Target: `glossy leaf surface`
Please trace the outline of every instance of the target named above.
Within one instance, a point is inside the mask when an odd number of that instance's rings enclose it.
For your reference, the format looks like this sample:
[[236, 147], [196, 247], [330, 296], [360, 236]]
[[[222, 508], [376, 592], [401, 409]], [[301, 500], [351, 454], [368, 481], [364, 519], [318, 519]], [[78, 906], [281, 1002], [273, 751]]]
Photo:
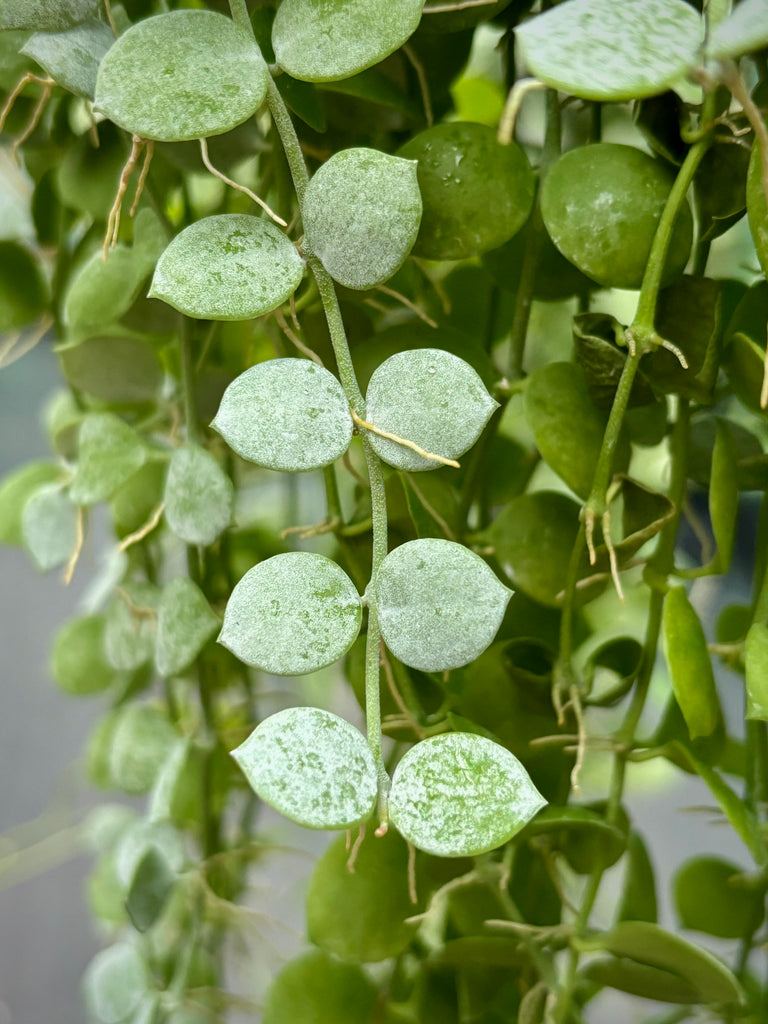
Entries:
[[682, 0], [625, 0], [618, 5], [611, 0], [571, 0], [517, 27], [516, 34], [528, 71], [552, 88], [586, 99], [601, 101], [620, 101], [662, 93], [675, 80], [683, 77], [696, 62], [703, 35], [702, 20], [694, 9]]
[[399, 763], [393, 776], [390, 798], [390, 817], [402, 836], [419, 849], [443, 857], [473, 856], [500, 846], [519, 831], [546, 803], [534, 786], [520, 762], [505, 748], [481, 736], [465, 733], [448, 733], [421, 741], [409, 750]]
[[195, 318], [221, 320], [247, 320], [270, 312], [289, 298], [299, 285], [303, 274], [303, 262], [289, 238], [271, 221], [244, 214], [224, 214], [204, 218], [188, 226], [174, 239], [159, 259], [149, 294], [164, 301], [185, 314]]
[[720, 707], [709, 653], [707, 649], [705, 636], [699, 618], [692, 606], [683, 587], [672, 587], [665, 596], [662, 625], [664, 650], [675, 696], [685, 719], [691, 739], [708, 736], [714, 731], [721, 719]]
[[418, 27], [424, 0], [391, 0], [384, 6], [376, 0], [284, 0], [277, 12], [272, 31], [272, 42], [277, 61], [293, 78], [306, 81], [333, 81], [347, 78], [381, 61], [405, 42]]
[[305, 194], [302, 216], [308, 244], [334, 279], [347, 288], [366, 289], [388, 280], [404, 262], [417, 237], [422, 210], [415, 163], [371, 149], [355, 148], [338, 152], [325, 162], [312, 177]]
[[414, 254], [430, 259], [459, 259], [483, 253], [496, 248], [512, 237], [525, 223], [532, 207], [534, 188], [533, 173], [522, 149], [515, 144], [503, 147], [497, 142], [495, 131], [484, 125], [460, 122], [435, 126], [413, 137], [399, 151], [400, 156], [418, 161], [418, 181], [423, 203], [423, 215]]
[[324, 952], [317, 950], [305, 954], [289, 963], [276, 977], [267, 993], [263, 1019], [264, 1024], [296, 1024], [300, 1021], [315, 1024], [374, 1024], [376, 1009], [376, 989], [359, 967], [340, 963]]
[[158, 672], [165, 677], [183, 673], [194, 661], [204, 646], [216, 634], [221, 622], [211, 608], [199, 587], [187, 577], [178, 577], [163, 588], [157, 611], [157, 631], [155, 659]]
[[228, 386], [212, 425], [221, 434], [232, 449], [244, 458], [270, 469], [297, 472], [320, 468], [333, 462], [345, 452], [351, 440], [353, 426], [348, 403], [340, 383], [330, 372], [308, 360], [287, 358], [270, 360], [251, 367]]
[[94, 96], [99, 65], [104, 56], [116, 39], [109, 26], [104, 21], [91, 20], [62, 32], [35, 32], [20, 51], [33, 58], [57, 84], [79, 95], [90, 98]]
[[233, 513], [234, 489], [231, 481], [221, 468], [215, 457], [198, 445], [186, 444], [176, 450], [170, 460], [165, 488], [165, 518], [174, 533], [187, 543], [208, 546], [230, 525]]
[[[489, 394], [480, 378], [470, 365], [458, 357], [439, 349], [425, 348], [392, 355], [373, 372], [366, 394], [366, 417], [375, 427], [413, 442], [426, 451], [447, 458], [455, 459], [462, 455], [475, 443], [498, 404]], [[440, 463], [422, 456], [403, 445], [370, 432], [369, 440], [376, 453], [388, 464], [408, 471], [424, 471], [438, 468]]]
[[383, 638], [396, 657], [409, 666], [429, 672], [437, 672], [465, 665], [481, 654], [492, 641], [498, 629], [511, 594], [482, 559], [463, 545], [446, 540], [426, 538], [401, 544], [386, 556], [373, 583], [374, 594]]
[[407, 880], [408, 849], [405, 842], [396, 832], [391, 831], [379, 839], [368, 832], [358, 851], [352, 871], [348, 869], [350, 853], [345, 837], [340, 837], [331, 844], [316, 865], [309, 886], [306, 907], [308, 937], [320, 948], [347, 961], [358, 963], [377, 962], [399, 954], [414, 936], [415, 926], [404, 921], [419, 911], [409, 899]]
[[267, 803], [286, 816], [307, 827], [321, 829], [347, 829], [365, 820], [373, 809], [377, 787], [373, 758], [363, 735], [346, 721], [328, 712], [314, 708], [292, 708], [277, 713], [264, 720], [232, 754], [254, 790]]
[[146, 451], [139, 437], [133, 429], [113, 413], [91, 413], [83, 419], [79, 432], [79, 446], [77, 466], [70, 490], [70, 496], [73, 502], [82, 505], [90, 505], [108, 498], [145, 462]]
[[301, 675], [329, 665], [346, 653], [358, 634], [361, 621], [361, 601], [352, 581], [336, 563], [322, 555], [305, 552], [291, 552], [274, 556], [256, 565], [236, 585], [228, 601], [219, 641], [245, 663], [277, 675]]
[[[662, 164], [638, 149], [610, 143], [600, 143], [574, 149], [560, 157], [549, 171], [542, 189], [541, 206], [545, 226], [556, 247], [586, 275], [605, 287], [636, 289], [640, 287], [657, 225], [673, 181], [672, 175]], [[681, 274], [690, 253], [692, 238], [692, 215], [686, 202], [677, 220], [665, 265], [665, 281]], [[567, 6], [580, 0], [571, 0]]]
[[178, 141], [195, 139], [228, 131], [251, 116], [266, 97], [268, 71], [256, 44], [227, 17], [213, 11], [181, 10], [162, 14], [137, 22], [116, 41], [102, 62], [97, 81], [95, 103], [97, 109], [127, 131], [145, 138], [163, 141]]

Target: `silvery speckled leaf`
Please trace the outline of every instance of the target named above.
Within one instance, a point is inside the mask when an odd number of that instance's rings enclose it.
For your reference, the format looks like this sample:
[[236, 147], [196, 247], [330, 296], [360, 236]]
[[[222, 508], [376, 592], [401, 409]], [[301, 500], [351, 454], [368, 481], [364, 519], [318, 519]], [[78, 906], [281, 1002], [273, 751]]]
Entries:
[[70, 498], [76, 504], [87, 506], [111, 497], [118, 488], [143, 465], [146, 458], [146, 450], [138, 434], [114, 413], [90, 413], [83, 418], [78, 435], [78, 460], [70, 491]]
[[226, 606], [223, 628], [218, 640], [243, 662], [276, 675], [301, 675], [325, 667], [344, 655], [358, 635], [361, 621], [361, 599], [351, 580], [335, 562], [319, 554], [304, 552], [290, 552], [271, 557], [248, 571], [235, 587]]
[[232, 482], [222, 469], [214, 456], [198, 445], [186, 444], [175, 450], [171, 458], [165, 488], [165, 517], [168, 524], [177, 537], [189, 544], [210, 545], [231, 524], [234, 501], [234, 490]]
[[78, 510], [62, 487], [56, 484], [47, 484], [36, 490], [23, 507], [21, 520], [24, 545], [41, 571], [48, 571], [66, 564], [77, 544], [78, 521]]
[[254, 40], [225, 16], [216, 12], [199, 10], [180, 10], [161, 14], [139, 21], [118, 38], [101, 63], [96, 85], [95, 108], [122, 128], [144, 138], [165, 141], [191, 140], [227, 132], [250, 117], [261, 105], [266, 95], [268, 80], [267, 67]]
[[417, 180], [416, 161], [410, 161], [367, 148], [355, 148], [341, 151], [330, 157], [313, 176], [306, 190], [302, 214], [308, 246], [320, 259], [332, 277], [347, 288], [368, 289], [387, 280], [401, 267], [416, 240], [422, 215], [422, 202]]
[[423, 0], [341, 0], [283, 0], [276, 14], [272, 31], [272, 42], [278, 64], [295, 79], [306, 81], [332, 81], [345, 79], [379, 62], [399, 48], [416, 30], [422, 14]]
[[445, 733], [419, 742], [405, 754], [394, 772], [389, 799], [390, 820], [406, 840], [419, 849], [436, 856], [453, 857], [475, 856], [500, 846], [522, 829], [547, 802], [536, 789], [523, 766], [507, 749], [480, 735], [465, 733]]
[[768, 6], [764, 0], [742, 0], [728, 17], [718, 24], [712, 31], [707, 42], [707, 56], [720, 59], [739, 56], [768, 45]]
[[353, 426], [348, 403], [340, 383], [329, 371], [307, 359], [284, 358], [265, 361], [249, 368], [227, 387], [212, 425], [238, 455], [269, 469], [297, 472], [315, 469], [328, 465], [345, 453], [351, 441]]
[[157, 587], [147, 582], [127, 582], [114, 596], [106, 612], [104, 646], [107, 659], [116, 670], [135, 670], [153, 658], [156, 632], [156, 612], [159, 596]]
[[211, 608], [199, 587], [187, 577], [178, 577], [167, 584], [163, 589], [158, 607], [157, 631], [155, 659], [158, 672], [164, 676], [176, 675], [184, 671], [193, 663], [204, 646], [218, 630], [221, 621]]
[[125, 1020], [137, 1010], [151, 987], [150, 974], [136, 946], [127, 942], [120, 942], [97, 953], [88, 965], [83, 976], [82, 988], [84, 1001], [92, 1018], [104, 1024], [116, 1024]]
[[100, 15], [102, 6], [102, 0], [2, 0], [0, 7], [0, 29], [30, 29], [36, 31], [63, 32], [77, 24]]
[[174, 238], [158, 260], [149, 295], [160, 299], [192, 318], [231, 321], [252, 319], [275, 309], [291, 296], [302, 280], [304, 263], [289, 238], [272, 221], [245, 214], [224, 214], [203, 218], [190, 225]]
[[462, 666], [478, 657], [491, 643], [500, 625], [512, 592], [500, 582], [486, 563], [477, 555], [461, 544], [441, 539], [425, 538], [401, 544], [386, 556], [374, 580], [374, 593], [382, 636], [394, 655], [409, 666], [429, 672], [438, 672]]
[[304, 707], [284, 710], [264, 720], [232, 754], [256, 793], [267, 803], [289, 818], [307, 827], [322, 829], [347, 829], [365, 820], [373, 810], [377, 791], [377, 778], [373, 758], [363, 735], [349, 723], [325, 710]]
[[105, 54], [116, 40], [107, 22], [91, 20], [63, 32], [38, 32], [32, 35], [20, 52], [33, 58], [58, 84], [74, 93], [90, 98], [94, 95], [99, 65]]
[[672, 82], [684, 76], [696, 64], [704, 33], [703, 21], [695, 8], [683, 0], [574, 0], [569, 0], [517, 26], [515, 33], [527, 71], [551, 87], [575, 96], [598, 101], [618, 101], [654, 95], [665, 91]]
[[[490, 395], [475, 370], [461, 358], [440, 349], [425, 348], [399, 352], [387, 359], [373, 372], [366, 394], [366, 418], [374, 426], [414, 443], [425, 451], [455, 460], [475, 443], [498, 404]], [[369, 432], [370, 443], [381, 459], [397, 468], [410, 471], [424, 471], [439, 468], [440, 463], [423, 457], [405, 446]]]

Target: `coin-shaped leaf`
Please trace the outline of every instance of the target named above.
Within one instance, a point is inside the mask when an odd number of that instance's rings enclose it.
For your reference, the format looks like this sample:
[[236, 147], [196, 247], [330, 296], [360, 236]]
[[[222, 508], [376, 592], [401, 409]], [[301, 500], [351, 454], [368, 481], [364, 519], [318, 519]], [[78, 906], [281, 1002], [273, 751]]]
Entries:
[[74, 93], [90, 98], [94, 95], [98, 70], [101, 61], [116, 39], [109, 26], [103, 21], [91, 20], [63, 32], [38, 32], [31, 36], [21, 51], [35, 60], [58, 84]]
[[447, 733], [419, 742], [404, 755], [393, 775], [389, 806], [391, 820], [406, 840], [425, 852], [445, 857], [474, 856], [502, 845], [523, 828], [546, 803], [533, 784], [521, 763], [505, 748], [482, 736], [466, 733]]
[[374, 1024], [377, 1008], [376, 989], [360, 967], [341, 963], [321, 950], [313, 950], [290, 962], [275, 978], [266, 996], [263, 1020], [264, 1024], [358, 1024]]
[[486, 563], [477, 555], [461, 544], [441, 539], [425, 538], [401, 544], [386, 556], [374, 581], [374, 593], [383, 638], [396, 657], [409, 666], [429, 672], [437, 672], [463, 666], [481, 654], [492, 641], [499, 627], [512, 592], [500, 582]]
[[145, 138], [166, 141], [190, 140], [226, 132], [243, 122], [257, 110], [265, 98], [268, 80], [267, 67], [254, 40], [221, 13], [198, 10], [181, 10], [157, 15], [138, 22], [117, 39], [101, 63], [97, 80], [95, 102], [97, 109], [127, 131]]
[[112, 734], [108, 757], [112, 784], [126, 792], [135, 795], [146, 793], [152, 787], [159, 772], [171, 754], [178, 739], [178, 734], [163, 711], [154, 705], [134, 703], [121, 708]]
[[231, 524], [233, 509], [234, 489], [231, 481], [219, 465], [214, 456], [198, 445], [186, 444], [177, 449], [171, 458], [165, 488], [165, 518], [174, 533], [188, 544], [209, 545]]
[[144, 582], [127, 582], [116, 593], [106, 611], [106, 624], [104, 638], [104, 647], [108, 661], [114, 668], [131, 671], [147, 663], [153, 657], [156, 631], [156, 610], [159, 597], [157, 588], [152, 584]]
[[[366, 417], [375, 427], [415, 443], [425, 451], [455, 460], [475, 443], [498, 404], [490, 395], [475, 370], [464, 360], [443, 350], [427, 348], [401, 352], [389, 357], [373, 373], [366, 392]], [[379, 457], [397, 468], [412, 471], [424, 471], [438, 468], [440, 463], [422, 456], [405, 446], [371, 432], [368, 438]]]
[[105, 690], [116, 680], [118, 674], [107, 659], [104, 647], [104, 637], [105, 625], [103, 615], [87, 615], [67, 621], [56, 634], [50, 656], [50, 671], [55, 682], [64, 692], [74, 695], [87, 695]]
[[24, 545], [41, 571], [49, 571], [67, 563], [77, 544], [78, 520], [78, 511], [61, 485], [49, 484], [41, 487], [32, 495], [25, 505], [22, 514], [22, 530]]
[[309, 360], [285, 358], [265, 361], [250, 368], [233, 381], [226, 390], [212, 425], [224, 438], [231, 448], [244, 458], [270, 469], [297, 472], [320, 468], [333, 462], [346, 451], [351, 440], [353, 425], [347, 400], [339, 381], [328, 371]]
[[158, 607], [157, 632], [155, 658], [158, 671], [161, 675], [168, 676], [179, 674], [187, 669], [219, 627], [220, 623], [201, 591], [192, 580], [186, 577], [179, 577], [166, 585], [163, 589]]
[[78, 462], [70, 490], [70, 496], [73, 502], [82, 505], [90, 505], [108, 498], [145, 462], [146, 451], [137, 433], [117, 416], [111, 413], [92, 413], [83, 419], [79, 432]]
[[682, 77], [696, 62], [703, 35], [703, 22], [696, 10], [683, 0], [623, 0], [619, 5], [612, 0], [570, 0], [516, 27], [515, 33], [528, 71], [552, 88], [588, 99], [600, 101], [620, 101], [663, 93], [669, 84]]
[[313, 176], [306, 191], [302, 213], [307, 242], [335, 280], [348, 288], [365, 289], [388, 280], [402, 264], [416, 240], [421, 219], [422, 205], [417, 179], [416, 163], [368, 148], [354, 148], [335, 153]]
[[151, 985], [149, 972], [136, 947], [127, 943], [118, 943], [96, 954], [88, 966], [83, 978], [83, 994], [87, 1006], [94, 1019], [105, 1024], [116, 1024], [127, 1019], [138, 1007]]
[[149, 295], [161, 299], [190, 317], [217, 320], [247, 320], [270, 312], [290, 297], [299, 285], [303, 274], [303, 262], [288, 237], [270, 221], [245, 214], [225, 214], [204, 218], [188, 226], [171, 242], [158, 261]]
[[512, 237], [525, 223], [532, 207], [534, 191], [534, 176], [524, 151], [516, 144], [504, 146], [498, 143], [495, 131], [487, 126], [466, 121], [434, 126], [418, 134], [400, 149], [399, 156], [418, 160], [417, 176], [423, 202], [423, 213], [419, 235], [414, 250], [415, 254], [430, 259], [458, 259], [480, 254], [498, 247]]
[[742, 0], [730, 15], [713, 28], [709, 36], [706, 48], [707, 56], [720, 59], [739, 56], [768, 45], [768, 8], [763, 0]]
[[0, 16], [0, 29], [29, 29], [37, 31], [62, 32], [77, 24], [99, 16], [101, 12], [101, 0], [3, 0]]
[[315, 671], [337, 660], [350, 648], [358, 634], [361, 621], [361, 599], [351, 580], [335, 562], [319, 554], [304, 552], [287, 552], [265, 560], [247, 572], [235, 587], [226, 607], [223, 628], [218, 640], [245, 663], [276, 675], [299, 675]]
[[232, 754], [256, 793], [267, 803], [289, 818], [307, 827], [322, 829], [346, 829], [365, 820], [372, 811], [376, 797], [377, 783], [374, 761], [364, 736], [348, 722], [324, 710], [304, 707], [284, 710], [264, 720]]
[[273, 25], [272, 42], [277, 61], [293, 78], [306, 81], [332, 81], [347, 78], [377, 63], [400, 47], [416, 30], [422, 14], [423, 0], [389, 0], [385, 5], [376, 0], [285, 0], [278, 9]]
[[19, 545], [23, 544], [22, 525], [23, 510], [28, 500], [41, 486], [62, 479], [62, 469], [53, 462], [35, 461], [20, 466], [0, 480], [0, 544]]
[[[560, 252], [586, 275], [605, 287], [635, 289], [640, 287], [656, 229], [674, 179], [664, 164], [633, 147], [609, 143], [600, 143], [573, 149], [559, 158], [547, 175], [542, 189], [541, 210], [547, 231]], [[692, 237], [692, 218], [690, 207], [685, 203], [676, 222], [665, 266], [665, 283], [682, 273], [690, 253]]]

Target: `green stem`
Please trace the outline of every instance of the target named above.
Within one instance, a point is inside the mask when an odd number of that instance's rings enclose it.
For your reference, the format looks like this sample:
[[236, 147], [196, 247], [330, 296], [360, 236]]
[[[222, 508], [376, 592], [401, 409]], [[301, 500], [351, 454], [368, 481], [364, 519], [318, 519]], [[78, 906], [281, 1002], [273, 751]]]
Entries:
[[230, 0], [229, 5], [233, 21], [242, 29], [251, 35], [253, 31], [245, 0]]
[[611, 478], [614, 456], [619, 440], [633, 384], [643, 352], [639, 350], [626, 358], [618, 384], [611, 409], [596, 467], [587, 507], [596, 515], [601, 515], [606, 509], [606, 494]]

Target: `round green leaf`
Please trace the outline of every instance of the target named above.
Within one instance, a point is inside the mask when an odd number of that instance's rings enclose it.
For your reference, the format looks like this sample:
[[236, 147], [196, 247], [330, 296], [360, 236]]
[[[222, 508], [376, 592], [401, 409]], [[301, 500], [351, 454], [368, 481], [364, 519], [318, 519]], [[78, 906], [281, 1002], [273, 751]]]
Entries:
[[383, 638], [396, 657], [409, 666], [429, 672], [437, 672], [463, 666], [480, 655], [491, 643], [499, 627], [512, 592], [502, 584], [484, 561], [463, 545], [446, 540], [428, 538], [403, 543], [386, 556], [374, 581], [374, 594]]
[[149, 973], [137, 949], [128, 943], [119, 943], [95, 955], [87, 968], [83, 980], [83, 991], [86, 1004], [93, 1017], [102, 1024], [118, 1024], [128, 1018], [139, 1006], [150, 985]]
[[99, 16], [101, 12], [101, 0], [3, 0], [0, 16], [0, 29], [30, 29], [38, 31], [62, 32], [79, 23]]
[[764, 901], [757, 898], [754, 891], [739, 885], [736, 877], [743, 872], [738, 866], [716, 857], [704, 856], [693, 858], [685, 863], [676, 874], [674, 881], [674, 892], [677, 911], [682, 927], [725, 938], [741, 938], [751, 930], [759, 926], [765, 915]]
[[243, 214], [225, 214], [203, 218], [186, 227], [170, 244], [158, 260], [149, 295], [161, 299], [188, 316], [201, 319], [227, 320], [248, 320], [271, 311], [288, 299], [297, 288], [303, 275], [304, 265], [289, 237], [269, 220]]
[[231, 524], [233, 511], [234, 489], [231, 481], [221, 468], [214, 456], [201, 447], [193, 444], [187, 444], [180, 447], [174, 452], [169, 465], [165, 488], [165, 518], [174, 533], [188, 544], [208, 546]]
[[602, 101], [624, 101], [662, 93], [674, 81], [684, 76], [696, 62], [703, 37], [703, 22], [696, 9], [682, 0], [609, 0], [570, 0], [518, 26], [515, 30], [524, 62], [530, 73], [554, 89], [587, 99]]
[[307, 242], [333, 278], [344, 286], [355, 289], [367, 289], [388, 280], [404, 262], [416, 239], [421, 218], [422, 206], [415, 163], [371, 149], [355, 148], [338, 152], [322, 165], [312, 178], [306, 191], [302, 213]]
[[348, 722], [324, 710], [303, 707], [284, 710], [264, 720], [232, 754], [254, 790], [264, 801], [289, 818], [307, 827], [321, 829], [347, 829], [365, 820], [373, 810], [377, 789], [377, 778], [373, 758], [364, 736]]
[[78, 508], [73, 505], [64, 489], [59, 484], [48, 484], [41, 487], [29, 498], [22, 511], [22, 530], [24, 545], [41, 571], [49, 571], [67, 563], [77, 544], [78, 524]]
[[322, 951], [312, 951], [291, 962], [278, 974], [267, 993], [262, 1024], [360, 1024], [372, 1024], [376, 1016], [376, 990], [371, 982], [359, 967], [340, 963]]
[[37, 32], [26, 42], [21, 52], [33, 58], [57, 84], [77, 94], [91, 99], [94, 95], [98, 70], [101, 61], [116, 39], [107, 22], [91, 20], [63, 32]]
[[71, 501], [81, 505], [90, 505], [109, 498], [145, 461], [146, 451], [137, 433], [117, 416], [111, 413], [94, 413], [86, 416], [80, 425], [77, 468], [70, 489]]
[[125, 707], [121, 712], [112, 732], [109, 756], [109, 768], [113, 784], [129, 794], [138, 795], [145, 793], [151, 788], [159, 771], [171, 752], [177, 739], [177, 734], [164, 713], [157, 707], [147, 704], [134, 704]]
[[163, 590], [158, 608], [157, 635], [155, 656], [158, 672], [165, 676], [176, 675], [186, 670], [194, 661], [204, 646], [219, 628], [220, 622], [197, 585], [186, 577], [180, 577], [170, 582]]
[[480, 254], [498, 247], [510, 238], [523, 226], [532, 208], [534, 189], [534, 176], [524, 152], [517, 144], [503, 146], [498, 143], [495, 131], [487, 126], [466, 121], [437, 125], [422, 132], [401, 147], [399, 156], [418, 161], [417, 177], [423, 203], [423, 215], [414, 254], [431, 259], [458, 259]]
[[216, 12], [197, 10], [181, 10], [157, 15], [138, 22], [117, 39], [101, 63], [96, 86], [95, 107], [126, 131], [146, 138], [164, 141], [189, 140], [227, 132], [250, 117], [264, 101], [268, 82], [268, 71], [255, 41], [237, 27], [230, 19]]
[[112, 332], [56, 348], [65, 378], [76, 389], [112, 405], [123, 405], [151, 401], [156, 398], [164, 374], [155, 350], [143, 338], [121, 336], [116, 328]]
[[102, 615], [89, 615], [67, 621], [56, 634], [50, 656], [50, 671], [55, 682], [63, 691], [75, 695], [87, 695], [102, 691], [111, 685], [117, 676], [115, 669], [107, 660], [104, 645], [105, 622]]
[[111, 514], [116, 535], [120, 539], [144, 527], [155, 513], [162, 501], [167, 470], [167, 462], [158, 460], [147, 462], [115, 492], [110, 503]]
[[468, 733], [447, 733], [421, 741], [410, 749], [399, 763], [393, 776], [389, 802], [390, 819], [406, 840], [425, 852], [445, 857], [474, 856], [496, 848], [509, 840], [546, 804], [521, 764], [509, 751], [485, 737]]
[[85, 332], [99, 330], [119, 319], [130, 307], [137, 297], [149, 270], [136, 258], [135, 250], [123, 244], [109, 250], [106, 261], [100, 251], [95, 252], [71, 278], [64, 301], [64, 319], [73, 332]]
[[[475, 443], [498, 404], [490, 395], [475, 370], [461, 358], [439, 349], [425, 348], [398, 353], [388, 358], [373, 373], [366, 392], [366, 417], [374, 426], [417, 444], [426, 451], [454, 460], [463, 454]], [[423, 457], [405, 446], [370, 432], [370, 443], [381, 459], [397, 468], [412, 471], [424, 471], [439, 468], [440, 463]]]
[[147, 663], [153, 657], [156, 628], [156, 610], [158, 602], [158, 590], [153, 584], [132, 581], [123, 585], [120, 592], [115, 595], [107, 609], [104, 647], [108, 661], [116, 669], [132, 671]]
[[385, 5], [376, 0], [283, 0], [276, 14], [272, 31], [272, 42], [277, 61], [293, 78], [305, 81], [333, 81], [347, 78], [379, 62], [400, 47], [415, 32], [421, 17], [423, 0], [389, 0]]
[[[605, 287], [636, 289], [640, 287], [656, 229], [673, 182], [673, 175], [661, 162], [632, 147], [608, 143], [600, 143], [571, 150], [558, 159], [547, 175], [542, 188], [541, 209], [545, 225], [556, 247], [586, 275]], [[690, 208], [685, 202], [676, 222], [665, 266], [664, 279], [666, 283], [683, 272], [691, 248], [693, 224]]]
[[284, 358], [265, 361], [249, 368], [227, 387], [212, 425], [232, 449], [244, 458], [270, 469], [297, 472], [320, 468], [331, 463], [345, 453], [351, 440], [353, 427], [348, 401], [338, 380], [328, 371], [309, 360]]
[[336, 563], [322, 555], [305, 552], [289, 552], [267, 559], [248, 571], [235, 587], [226, 606], [223, 628], [218, 640], [242, 661], [276, 675], [299, 675], [312, 672], [332, 663], [346, 653], [358, 635], [361, 621], [361, 599], [351, 580]]
[[719, 59], [740, 56], [768, 45], [768, 10], [763, 0], [742, 0], [729, 16], [716, 25], [709, 35], [706, 48], [708, 57]]
[[409, 898], [407, 879], [408, 849], [400, 836], [391, 831], [380, 839], [369, 833], [359, 848], [351, 872], [347, 866], [351, 855], [345, 837], [340, 837], [330, 845], [315, 867], [308, 890], [306, 908], [308, 936], [318, 947], [347, 961], [358, 963], [377, 962], [397, 955], [408, 945], [416, 926], [405, 922], [418, 911]]
[[22, 526], [22, 517], [24, 506], [29, 499], [41, 486], [59, 480], [63, 474], [61, 468], [52, 462], [34, 461], [21, 466], [4, 477], [0, 483], [0, 543], [19, 546], [23, 543]]

